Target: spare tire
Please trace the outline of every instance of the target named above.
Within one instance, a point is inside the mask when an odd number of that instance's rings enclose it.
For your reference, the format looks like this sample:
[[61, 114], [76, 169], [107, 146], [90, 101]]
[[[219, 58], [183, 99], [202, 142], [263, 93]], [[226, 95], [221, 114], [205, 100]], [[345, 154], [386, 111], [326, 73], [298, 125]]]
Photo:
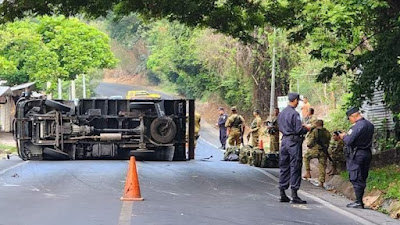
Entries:
[[69, 112], [73, 109], [72, 108], [66, 105], [56, 101], [52, 100], [46, 100], [44, 104], [49, 107], [59, 110], [63, 112]]
[[163, 144], [170, 143], [175, 137], [177, 132], [177, 128], [175, 123], [171, 118], [167, 117], [159, 117], [161, 118], [157, 118], [151, 123], [150, 130], [151, 136], [155, 141]]

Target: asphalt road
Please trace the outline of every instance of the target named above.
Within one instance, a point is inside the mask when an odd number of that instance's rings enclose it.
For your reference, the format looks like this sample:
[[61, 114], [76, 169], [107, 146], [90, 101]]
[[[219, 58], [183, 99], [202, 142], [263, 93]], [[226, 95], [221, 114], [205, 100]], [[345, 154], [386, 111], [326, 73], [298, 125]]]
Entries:
[[171, 94], [166, 94], [162, 92], [155, 90], [150, 89], [145, 87], [128, 85], [121, 84], [107, 83], [102, 82], [99, 85], [95, 90], [96, 96], [100, 97], [121, 96], [122, 96], [124, 99], [128, 91], [135, 90], [145, 90], [149, 92], [150, 93], [155, 93], [160, 94], [162, 98], [171, 99], [177, 97]]
[[[234, 162], [222, 162], [222, 152], [206, 142], [199, 140], [196, 160], [185, 162], [138, 162], [138, 169], [142, 192], [145, 201], [134, 203], [128, 207], [129, 213], [124, 212], [120, 199], [122, 193], [127, 166], [127, 161], [55, 161], [29, 162], [8, 171], [0, 175], [0, 225], [22, 225], [38, 224], [42, 225], [65, 224], [109, 225], [113, 224], [161, 224], [165, 225], [208, 224], [228, 225], [235, 224], [360, 224], [355, 221], [329, 209], [324, 205], [309, 199], [309, 205], [294, 205], [279, 203], [277, 184], [274, 180], [254, 168]], [[120, 221], [129, 221], [124, 223]]]
[[[223, 153], [215, 147], [216, 139], [204, 134], [198, 143], [195, 160], [184, 162], [137, 162], [142, 195], [146, 199], [142, 202], [123, 202], [119, 200], [122, 194], [128, 161], [44, 161], [38, 162], [32, 161], [20, 164], [22, 161], [14, 159], [12, 167], [1, 167], [0, 174], [0, 225], [67, 225], [74, 224], [97, 225], [123, 225], [127, 224], [138, 225], [199, 225], [204, 224], [211, 225], [306, 224], [365, 224], [349, 216], [318, 199], [307, 197], [308, 205], [294, 205], [278, 202], [278, 192], [276, 179], [270, 173], [277, 174], [277, 169], [259, 169], [234, 162], [222, 162]], [[110, 95], [121, 95], [109, 91]]]

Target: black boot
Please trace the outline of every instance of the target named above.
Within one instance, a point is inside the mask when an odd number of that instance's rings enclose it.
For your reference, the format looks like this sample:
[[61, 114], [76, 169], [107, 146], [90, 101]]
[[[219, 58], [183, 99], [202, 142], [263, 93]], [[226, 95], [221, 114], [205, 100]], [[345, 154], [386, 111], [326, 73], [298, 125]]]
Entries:
[[356, 201], [348, 204], [347, 203], [346, 207], [351, 208], [355, 208], [364, 209], [363, 198], [363, 192], [356, 192]]
[[290, 202], [290, 200], [288, 196], [286, 195], [285, 190], [281, 189], [280, 192], [280, 200], [279, 198], [280, 202]]
[[292, 200], [289, 202], [292, 204], [307, 204], [307, 202], [299, 198], [297, 194], [297, 190], [292, 189]]

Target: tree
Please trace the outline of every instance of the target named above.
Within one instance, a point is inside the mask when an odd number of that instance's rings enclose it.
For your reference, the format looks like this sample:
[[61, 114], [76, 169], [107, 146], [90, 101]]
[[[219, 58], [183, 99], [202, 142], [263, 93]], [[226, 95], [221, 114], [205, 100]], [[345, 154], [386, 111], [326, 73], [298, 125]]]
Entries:
[[52, 80], [52, 76], [60, 74], [59, 67], [59, 63], [57, 60], [57, 55], [53, 52], [42, 42], [41, 37], [35, 30], [38, 25], [28, 21], [18, 21], [18, 22], [2, 25], [0, 29], [0, 79], [7, 80], [10, 85], [18, 84], [29, 81], [29, 79], [38, 81], [43, 83], [48, 80]]
[[[290, 40], [294, 42], [308, 42], [311, 46], [310, 54], [318, 59], [332, 64], [322, 69], [317, 79], [323, 82], [329, 82], [335, 75], [339, 76], [351, 73], [353, 97], [351, 99], [353, 104], [360, 105], [363, 100], [370, 98], [376, 88], [384, 90], [386, 102], [394, 112], [400, 112], [400, 82], [398, 58], [399, 54], [400, 20], [400, 2], [392, 0], [337, 0], [333, 1], [319, 0], [267, 0], [263, 1], [233, 0], [220, 1], [216, 0], [124, 0], [74, 1], [62, 2], [58, 0], [45, 0], [34, 1], [22, 0], [17, 2], [5, 0], [0, 7], [0, 18], [5, 21], [24, 16], [28, 13], [32, 15], [54, 14], [75, 15], [83, 12], [87, 15], [96, 17], [104, 15], [111, 9], [119, 16], [128, 15], [133, 12], [137, 12], [147, 18], [166, 18], [172, 21], [177, 20], [190, 26], [209, 27], [223, 33], [239, 39], [246, 43], [258, 41], [253, 34], [255, 29], [271, 26], [281, 27], [291, 31]], [[363, 72], [354, 74], [358, 69]]]
[[91, 70], [97, 68], [109, 68], [114, 66], [116, 61], [110, 50], [109, 41], [107, 35], [86, 24], [81, 22], [75, 18], [67, 19], [63, 17], [48, 17], [47, 16], [34, 19], [27, 19], [1, 25], [0, 36], [0, 77], [8, 81], [9, 85], [18, 84], [32, 79], [43, 86], [45, 82], [52, 81], [54, 85], [57, 78], [66, 79], [74, 79], [76, 75], [88, 73]]

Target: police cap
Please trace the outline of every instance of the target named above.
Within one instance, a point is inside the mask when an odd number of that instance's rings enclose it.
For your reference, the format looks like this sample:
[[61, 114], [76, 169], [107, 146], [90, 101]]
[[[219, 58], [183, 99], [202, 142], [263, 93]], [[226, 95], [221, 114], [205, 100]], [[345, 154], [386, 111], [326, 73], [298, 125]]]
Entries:
[[300, 101], [301, 101], [300, 96], [298, 93], [289, 93], [288, 95], [288, 99], [291, 103], [292, 102], [297, 99]]
[[350, 108], [346, 111], [346, 115], [348, 119], [352, 114], [359, 112], [359, 108], [357, 107], [352, 107]]
[[218, 110], [224, 111], [224, 108], [223, 107], [219, 107]]

